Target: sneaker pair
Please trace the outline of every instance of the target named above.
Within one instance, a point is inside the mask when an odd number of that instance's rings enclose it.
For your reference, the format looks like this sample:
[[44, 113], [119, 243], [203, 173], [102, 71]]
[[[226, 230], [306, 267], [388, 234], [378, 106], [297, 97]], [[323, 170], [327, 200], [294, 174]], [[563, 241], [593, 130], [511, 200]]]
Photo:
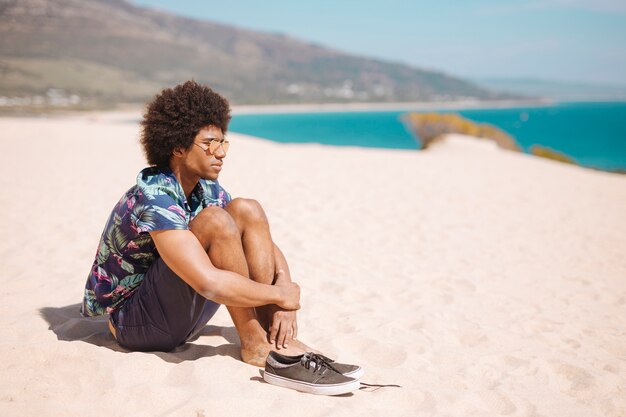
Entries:
[[358, 379], [362, 376], [363, 372], [362, 368], [358, 366], [338, 363], [320, 354], [309, 352], [296, 356], [285, 356], [271, 350], [267, 358], [263, 377], [265, 381], [271, 384], [309, 393], [321, 395], [338, 395], [351, 392], [359, 388], [360, 384]]

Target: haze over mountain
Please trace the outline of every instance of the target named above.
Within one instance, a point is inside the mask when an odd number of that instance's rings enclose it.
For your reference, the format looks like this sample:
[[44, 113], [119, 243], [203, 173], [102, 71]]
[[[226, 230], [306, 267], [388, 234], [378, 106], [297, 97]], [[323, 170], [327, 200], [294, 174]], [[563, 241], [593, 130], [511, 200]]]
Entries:
[[591, 100], [622, 100], [626, 98], [626, 85], [589, 83], [579, 82], [566, 82], [557, 80], [525, 78], [486, 78], [473, 80], [477, 85], [495, 91], [508, 92], [512, 94], [547, 97], [552, 99], [564, 101]]
[[282, 35], [247, 30], [217, 23], [186, 18], [164, 12], [136, 6], [123, 0], [0, 0], [0, 94], [6, 104], [10, 97], [22, 97], [25, 104], [58, 100], [85, 103], [143, 102], [162, 88], [192, 78], [208, 84], [237, 104], [252, 103], [339, 102], [368, 101], [421, 101], [469, 98], [483, 99], [504, 98], [508, 96], [492, 92], [467, 81], [436, 72], [417, 69], [406, 65], [359, 57]]

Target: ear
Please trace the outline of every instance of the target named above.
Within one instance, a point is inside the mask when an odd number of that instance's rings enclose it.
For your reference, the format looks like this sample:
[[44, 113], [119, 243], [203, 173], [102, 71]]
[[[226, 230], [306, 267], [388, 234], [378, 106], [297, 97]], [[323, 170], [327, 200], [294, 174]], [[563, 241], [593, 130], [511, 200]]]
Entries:
[[184, 150], [180, 148], [176, 148], [172, 153], [172, 156], [175, 157], [179, 158], [184, 156]]

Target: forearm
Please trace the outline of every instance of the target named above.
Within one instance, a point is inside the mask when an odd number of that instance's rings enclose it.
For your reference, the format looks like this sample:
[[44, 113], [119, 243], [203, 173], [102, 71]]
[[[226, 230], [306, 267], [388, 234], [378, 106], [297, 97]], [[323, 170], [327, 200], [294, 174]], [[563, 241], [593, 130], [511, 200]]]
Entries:
[[295, 284], [290, 282], [285, 285], [276, 286], [258, 283], [236, 273], [216, 268], [212, 263], [200, 243], [190, 231], [180, 230], [168, 230], [151, 233], [158, 251], [164, 261], [172, 270], [176, 274], [197, 292], [206, 298], [227, 305], [235, 307], [256, 307], [271, 304], [275, 304], [287, 309], [299, 309], [299, 287]]
[[236, 307], [256, 307], [271, 304], [279, 304], [283, 301], [280, 287], [258, 283], [233, 272], [212, 268], [207, 274], [205, 280], [206, 284], [202, 286], [201, 295], [220, 304]]

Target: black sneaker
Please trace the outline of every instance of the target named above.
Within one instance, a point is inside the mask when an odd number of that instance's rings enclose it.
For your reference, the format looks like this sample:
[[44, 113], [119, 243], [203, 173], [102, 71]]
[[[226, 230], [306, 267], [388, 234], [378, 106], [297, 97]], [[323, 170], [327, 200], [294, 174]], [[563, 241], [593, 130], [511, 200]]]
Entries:
[[313, 359], [311, 360], [315, 361], [315, 358], [319, 358], [324, 361], [331, 364], [333, 368], [343, 375], [349, 377], [356, 379], [360, 379], [364, 372], [360, 366], [340, 363], [333, 360], [321, 354], [309, 353]]
[[[307, 353], [313, 362], [317, 360], [326, 362], [332, 365], [332, 368], [343, 375], [349, 377], [356, 379], [360, 379], [364, 372], [360, 366], [340, 363], [333, 360], [321, 354], [312, 353], [311, 351]], [[295, 361], [299, 360], [304, 355], [292, 356], [280, 355], [291, 361]]]
[[321, 395], [338, 395], [348, 393], [358, 389], [360, 385], [358, 380], [343, 375], [335, 368], [333, 364], [328, 362], [320, 355], [309, 353], [297, 356], [287, 356], [271, 351], [266, 360], [265, 370], [263, 374], [264, 380], [270, 384], [293, 389], [298, 391]]

